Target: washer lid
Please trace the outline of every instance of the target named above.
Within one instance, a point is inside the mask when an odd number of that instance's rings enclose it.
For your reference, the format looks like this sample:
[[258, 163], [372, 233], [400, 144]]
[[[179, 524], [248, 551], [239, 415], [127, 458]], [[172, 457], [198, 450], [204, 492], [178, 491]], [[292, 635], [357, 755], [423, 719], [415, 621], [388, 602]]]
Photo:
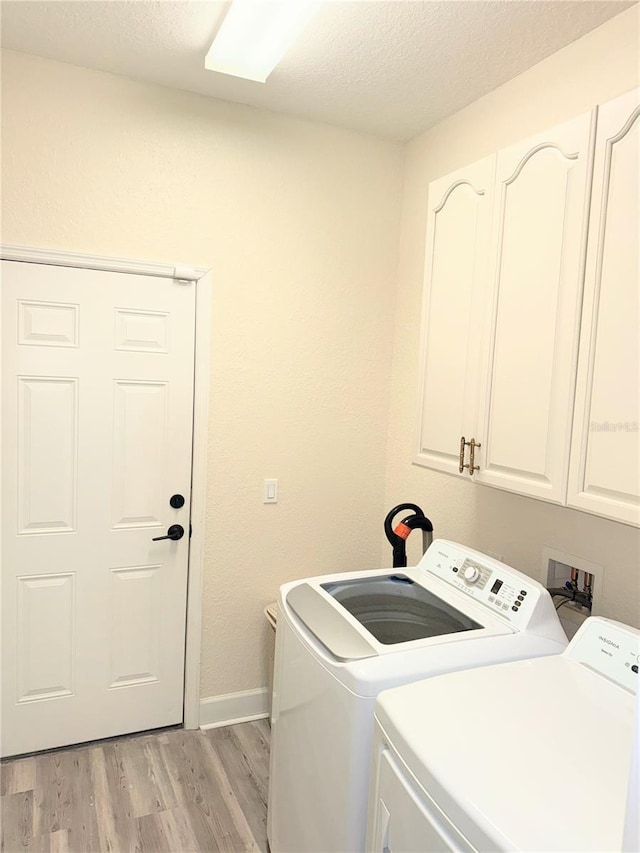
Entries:
[[286, 602], [318, 640], [340, 661], [355, 660], [376, 656], [378, 652], [343, 616], [331, 602], [323, 597], [318, 590], [306, 582], [293, 587], [286, 595]]
[[381, 693], [376, 706], [376, 716], [388, 740], [429, 795], [475, 847], [517, 850], [620, 850], [629, 771], [633, 720], [633, 694], [617, 684], [563, 655], [495, 665], [446, 675]]

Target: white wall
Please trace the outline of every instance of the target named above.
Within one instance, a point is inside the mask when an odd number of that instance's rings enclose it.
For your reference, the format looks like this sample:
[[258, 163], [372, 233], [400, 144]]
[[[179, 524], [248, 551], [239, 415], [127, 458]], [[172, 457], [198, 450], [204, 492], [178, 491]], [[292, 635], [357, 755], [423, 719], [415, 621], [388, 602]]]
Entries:
[[[387, 471], [386, 507], [405, 499], [419, 503], [433, 522], [436, 534], [502, 555], [504, 560], [539, 578], [544, 545], [605, 565], [602, 607], [604, 614], [636, 625], [640, 624], [640, 531], [627, 526], [442, 475], [411, 465], [415, 420], [417, 412], [419, 326], [421, 306], [425, 241], [427, 188], [430, 181], [520, 139], [551, 126], [639, 85], [638, 6], [625, 12], [474, 103], [407, 145], [401, 235], [399, 277]], [[456, 329], [451, 329], [451, 346], [457, 346]], [[410, 556], [416, 560], [415, 542], [410, 541]]]
[[[8, 51], [2, 64], [3, 174], [3, 242], [32, 246], [170, 262], [180, 261], [213, 268], [215, 278], [208, 509], [201, 696], [209, 696], [260, 687], [266, 683], [263, 606], [275, 598], [278, 585], [291, 578], [338, 569], [365, 568], [379, 564], [379, 532], [384, 512], [384, 477], [402, 173], [402, 148], [381, 140]], [[262, 505], [262, 479], [280, 478], [280, 504]]]

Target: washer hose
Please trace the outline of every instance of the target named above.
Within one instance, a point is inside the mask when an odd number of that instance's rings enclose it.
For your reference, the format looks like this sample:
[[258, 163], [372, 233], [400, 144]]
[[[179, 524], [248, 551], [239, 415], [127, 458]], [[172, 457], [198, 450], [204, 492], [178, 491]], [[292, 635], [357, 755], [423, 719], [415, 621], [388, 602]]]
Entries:
[[[384, 522], [385, 535], [392, 547], [393, 559], [392, 568], [403, 568], [407, 566], [406, 545], [406, 540], [413, 529], [420, 528], [423, 532], [423, 554], [433, 541], [433, 526], [420, 507], [411, 503], [405, 503], [395, 506], [387, 515]], [[403, 510], [412, 510], [411, 514], [402, 519], [394, 529], [393, 525], [393, 518]]]

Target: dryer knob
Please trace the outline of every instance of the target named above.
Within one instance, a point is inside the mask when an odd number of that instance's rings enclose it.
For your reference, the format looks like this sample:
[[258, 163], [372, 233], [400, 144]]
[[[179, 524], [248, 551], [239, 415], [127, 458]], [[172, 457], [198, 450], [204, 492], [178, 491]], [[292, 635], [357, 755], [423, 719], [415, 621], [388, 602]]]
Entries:
[[480, 576], [480, 573], [477, 567], [471, 565], [466, 567], [463, 572], [463, 576], [464, 580], [468, 583], [476, 583]]

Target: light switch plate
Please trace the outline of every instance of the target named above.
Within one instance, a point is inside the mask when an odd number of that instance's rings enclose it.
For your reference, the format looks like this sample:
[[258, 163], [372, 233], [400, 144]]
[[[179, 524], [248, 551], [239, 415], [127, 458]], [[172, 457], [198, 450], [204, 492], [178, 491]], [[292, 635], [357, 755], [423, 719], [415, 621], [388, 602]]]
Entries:
[[264, 479], [263, 496], [263, 503], [278, 503], [278, 479]]

